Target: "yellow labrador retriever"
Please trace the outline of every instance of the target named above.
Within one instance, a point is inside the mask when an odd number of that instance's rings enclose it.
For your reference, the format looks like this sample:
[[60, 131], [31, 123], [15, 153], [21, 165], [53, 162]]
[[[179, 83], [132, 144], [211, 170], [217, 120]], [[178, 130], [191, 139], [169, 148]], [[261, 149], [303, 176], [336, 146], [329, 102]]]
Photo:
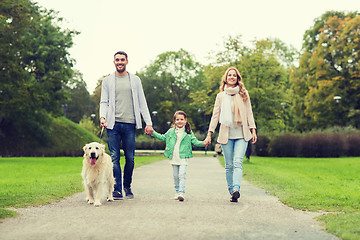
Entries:
[[84, 153], [84, 158], [83, 163], [82, 174], [83, 182], [86, 194], [86, 199], [89, 204], [94, 204], [95, 208], [96, 207], [100, 206], [103, 201], [107, 198], [107, 201], [113, 201], [112, 193], [114, 188], [115, 181], [113, 175], [113, 164], [111, 158], [105, 151], [105, 145], [95, 142], [91, 143], [87, 144], [83, 147]]

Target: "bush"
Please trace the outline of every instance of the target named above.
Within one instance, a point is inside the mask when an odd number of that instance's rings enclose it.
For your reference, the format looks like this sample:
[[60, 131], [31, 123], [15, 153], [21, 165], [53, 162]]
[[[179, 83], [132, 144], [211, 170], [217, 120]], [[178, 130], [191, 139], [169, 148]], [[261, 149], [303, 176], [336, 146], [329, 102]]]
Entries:
[[136, 137], [136, 149], [147, 150], [164, 150], [165, 148], [165, 141], [161, 141], [154, 138], [148, 135], [140, 135]]
[[274, 135], [270, 138], [264, 135], [260, 135], [258, 138], [258, 142], [256, 145], [256, 155], [261, 156], [288, 157], [330, 157], [353, 156], [360, 156], [360, 133], [357, 129], [345, 128], [343, 129], [335, 128], [320, 131], [307, 133], [302, 134], [302, 135], [287, 133], [279, 135]]
[[295, 157], [298, 155], [299, 145], [299, 137], [295, 135], [286, 133], [275, 138], [269, 144], [269, 153], [271, 156], [286, 157]]
[[346, 136], [344, 146], [345, 144], [345, 154], [348, 156], [360, 156], [360, 134], [358, 133], [351, 133]]
[[301, 142], [300, 146], [299, 155], [305, 157], [341, 157], [344, 153], [344, 149], [343, 138], [338, 134], [316, 133], [312, 134], [307, 134], [301, 137]]
[[257, 143], [255, 144], [256, 148], [255, 148], [257, 157], [258, 156], [267, 156], [269, 155], [268, 150], [268, 146], [270, 142], [270, 140], [267, 136], [263, 135], [260, 135], [259, 134]]
[[47, 127], [46, 136], [45, 136], [48, 140], [46, 144], [41, 143], [31, 140], [33, 139], [18, 140], [16, 144], [11, 144], [14, 140], [4, 141], [1, 145], [0, 152], [0, 156], [48, 156], [50, 157], [55, 156], [83, 156], [83, 146], [90, 142], [99, 141], [98, 137], [92, 134], [77, 124], [63, 117], [59, 118], [53, 118], [51, 124]]

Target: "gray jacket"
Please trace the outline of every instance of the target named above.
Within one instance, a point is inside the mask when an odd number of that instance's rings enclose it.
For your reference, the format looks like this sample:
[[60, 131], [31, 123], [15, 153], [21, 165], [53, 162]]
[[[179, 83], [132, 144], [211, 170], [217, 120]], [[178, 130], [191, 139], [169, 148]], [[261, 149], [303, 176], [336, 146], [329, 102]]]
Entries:
[[[100, 102], [100, 118], [104, 117], [107, 123], [107, 129], [113, 129], [115, 122], [115, 72], [104, 78], [102, 82], [102, 86]], [[145, 96], [140, 78], [138, 76], [129, 73], [131, 90], [133, 102], [135, 116], [136, 128], [138, 129], [142, 128], [141, 116], [139, 115], [141, 114], [147, 126], [148, 125], [152, 125], [152, 123]]]

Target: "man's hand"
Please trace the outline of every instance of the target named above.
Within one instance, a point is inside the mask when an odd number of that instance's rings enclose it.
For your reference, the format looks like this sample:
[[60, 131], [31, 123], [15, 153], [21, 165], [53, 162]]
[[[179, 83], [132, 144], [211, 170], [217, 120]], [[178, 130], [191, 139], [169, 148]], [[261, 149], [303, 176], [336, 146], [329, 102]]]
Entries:
[[153, 131], [153, 127], [151, 125], [147, 125], [145, 128], [145, 130], [144, 134], [152, 135], [154, 130]]
[[100, 127], [103, 128], [107, 128], [107, 126], [106, 121], [104, 117], [101, 117], [100, 120]]

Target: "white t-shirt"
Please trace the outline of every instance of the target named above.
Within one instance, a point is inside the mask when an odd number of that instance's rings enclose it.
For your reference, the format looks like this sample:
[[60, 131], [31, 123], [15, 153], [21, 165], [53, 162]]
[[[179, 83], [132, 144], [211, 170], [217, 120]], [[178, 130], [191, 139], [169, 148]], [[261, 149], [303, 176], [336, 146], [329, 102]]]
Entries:
[[177, 136], [176, 142], [174, 147], [172, 159], [169, 162], [170, 164], [175, 165], [188, 165], [188, 160], [187, 158], [183, 159], [180, 159], [179, 152], [180, 145], [183, 134], [187, 134], [185, 132], [185, 127], [181, 128], [176, 127], [175, 130], [175, 132]]

